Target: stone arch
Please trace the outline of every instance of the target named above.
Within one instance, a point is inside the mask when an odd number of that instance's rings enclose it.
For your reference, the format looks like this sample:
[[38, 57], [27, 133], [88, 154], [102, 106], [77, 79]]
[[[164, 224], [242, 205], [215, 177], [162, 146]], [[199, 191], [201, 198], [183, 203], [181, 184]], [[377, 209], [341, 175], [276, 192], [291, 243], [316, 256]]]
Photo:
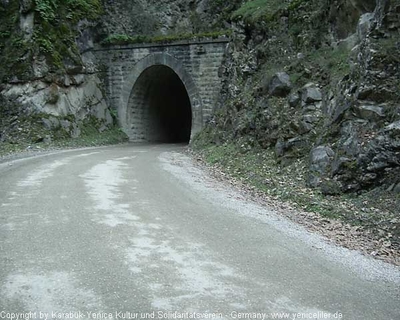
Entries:
[[[136, 141], [147, 140], [137, 136], [132, 131], [131, 125], [132, 127], [133, 116], [130, 109], [131, 109], [132, 97], [135, 91], [135, 87], [140, 79], [146, 71], [153, 67], [162, 67], [169, 68], [179, 78], [185, 89], [190, 102], [191, 114], [191, 130], [190, 135], [191, 137], [201, 129], [203, 123], [202, 104], [199, 92], [190, 74], [186, 71], [181, 62], [172, 56], [166, 53], [153, 53], [138, 61], [125, 80], [122, 92], [122, 100], [118, 108], [118, 116], [122, 127], [127, 133], [131, 140]], [[135, 119], [138, 121], [142, 121], [142, 119]]]

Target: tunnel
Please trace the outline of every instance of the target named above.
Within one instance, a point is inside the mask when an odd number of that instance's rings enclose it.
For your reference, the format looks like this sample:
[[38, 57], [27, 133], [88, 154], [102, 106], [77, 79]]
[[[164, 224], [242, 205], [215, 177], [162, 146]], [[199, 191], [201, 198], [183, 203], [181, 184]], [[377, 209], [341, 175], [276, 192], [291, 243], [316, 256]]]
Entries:
[[141, 73], [133, 87], [129, 101], [128, 116], [130, 129], [128, 134], [132, 140], [137, 141], [157, 142], [166, 143], [189, 143], [192, 126], [192, 116], [191, 103], [186, 89], [184, 84], [177, 74], [169, 67], [164, 65], [154, 65], [146, 69]]

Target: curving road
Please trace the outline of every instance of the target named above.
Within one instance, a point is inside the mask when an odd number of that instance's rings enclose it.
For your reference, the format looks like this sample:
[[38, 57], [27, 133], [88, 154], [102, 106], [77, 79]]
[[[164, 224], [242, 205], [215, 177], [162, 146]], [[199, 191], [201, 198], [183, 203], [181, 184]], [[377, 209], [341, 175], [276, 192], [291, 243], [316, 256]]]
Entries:
[[249, 201], [225, 184], [214, 180], [193, 164], [178, 145], [127, 145], [123, 146], [66, 151], [0, 164], [0, 319], [83, 319], [196, 318], [203, 319], [213, 316], [219, 319], [351, 319], [400, 319], [400, 269], [331, 245], [318, 236], [309, 233], [266, 208]]

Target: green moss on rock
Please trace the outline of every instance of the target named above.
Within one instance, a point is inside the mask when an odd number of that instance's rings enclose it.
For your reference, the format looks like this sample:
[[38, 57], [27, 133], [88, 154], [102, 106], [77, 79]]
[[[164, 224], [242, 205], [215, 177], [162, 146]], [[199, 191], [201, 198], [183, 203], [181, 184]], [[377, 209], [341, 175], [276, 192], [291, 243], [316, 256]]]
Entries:
[[194, 34], [190, 33], [186, 34], [166, 35], [154, 36], [141, 35], [131, 36], [124, 34], [114, 34], [109, 36], [100, 43], [105, 46], [120, 45], [138, 44], [145, 43], [170, 43], [176, 41], [191, 40], [195, 40], [209, 38], [215, 39], [220, 37], [229, 36], [232, 32], [229, 30], [224, 30], [220, 31], [206, 32]]
[[[21, 81], [28, 81], [34, 77], [32, 67], [34, 60], [41, 56], [45, 56], [50, 73], [65, 73], [65, 67], [66, 63], [78, 65], [83, 65], [80, 56], [75, 40], [78, 34], [77, 25], [82, 19], [93, 20], [99, 17], [102, 11], [101, 0], [35, 0], [30, 7], [20, 9], [20, 2], [16, 0], [11, 0], [6, 4], [0, 4], [0, 18], [2, 22], [0, 26], [0, 82]], [[33, 35], [27, 35], [20, 29], [20, 21], [28, 15], [34, 15]]]

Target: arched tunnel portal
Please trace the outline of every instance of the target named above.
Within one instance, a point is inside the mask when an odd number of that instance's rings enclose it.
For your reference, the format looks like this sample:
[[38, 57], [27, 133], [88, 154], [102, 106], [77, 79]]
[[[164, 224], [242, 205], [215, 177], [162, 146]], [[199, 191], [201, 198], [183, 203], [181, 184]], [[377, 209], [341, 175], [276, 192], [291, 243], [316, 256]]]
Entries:
[[135, 117], [141, 120], [138, 128], [142, 127], [142, 138], [147, 141], [166, 142], [189, 142], [191, 134], [192, 120], [191, 104], [188, 94], [184, 85], [177, 74], [169, 67], [161, 65], [155, 65], [144, 70], [137, 80], [132, 91], [130, 105], [131, 119], [135, 122]]
[[125, 130], [132, 141], [141, 141], [171, 143], [189, 143], [192, 135], [199, 130], [199, 123], [201, 123], [201, 108], [195, 86], [190, 76], [183, 70], [178, 61], [171, 57], [165, 54], [163, 55], [155, 55], [143, 60], [136, 66], [132, 81], [133, 85], [130, 93], [124, 118], [122, 124]]

